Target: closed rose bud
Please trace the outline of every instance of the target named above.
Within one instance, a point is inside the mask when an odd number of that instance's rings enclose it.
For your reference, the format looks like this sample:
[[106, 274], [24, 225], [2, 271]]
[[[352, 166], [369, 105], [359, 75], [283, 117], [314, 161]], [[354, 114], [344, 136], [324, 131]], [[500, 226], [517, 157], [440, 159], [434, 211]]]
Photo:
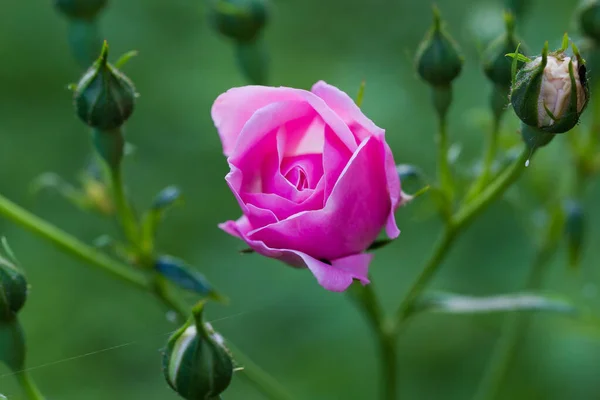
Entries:
[[[511, 60], [505, 55], [514, 52], [519, 45], [519, 41], [514, 34], [514, 19], [513, 14], [505, 14], [506, 33], [499, 37], [490, 44], [484, 52], [482, 56], [483, 69], [487, 77], [495, 84], [501, 87], [510, 87], [512, 81]], [[523, 62], [518, 61], [519, 69], [523, 64]], [[519, 51], [524, 54], [522, 46]]]
[[448, 86], [461, 72], [463, 63], [463, 59], [459, 52], [457, 47], [452, 38], [446, 32], [443, 28], [440, 14], [438, 9], [434, 7], [434, 23], [432, 27], [421, 44], [417, 53], [416, 62], [417, 71], [421, 78], [433, 86]]
[[118, 128], [124, 124], [133, 112], [136, 98], [136, 92], [133, 83], [121, 72], [107, 61], [108, 47], [105, 41], [100, 57], [88, 70], [78, 83], [74, 95], [74, 103], [77, 114], [81, 120], [91, 127], [103, 130], [110, 130]]
[[573, 45], [575, 57], [566, 56], [565, 52], [569, 39], [565, 37], [562, 50], [548, 54], [547, 44], [542, 55], [528, 62], [517, 74], [511, 93], [511, 103], [517, 115], [524, 123], [541, 131], [554, 134], [567, 132], [576, 125], [587, 103], [589, 96], [585, 64], [576, 47]]
[[249, 42], [255, 40], [266, 24], [268, 19], [268, 8], [265, 0], [211, 0], [211, 4], [209, 18], [215, 29], [225, 36], [240, 42]]
[[93, 19], [107, 4], [108, 0], [54, 0], [55, 7], [60, 11], [70, 18], [83, 19]]
[[600, 2], [597, 0], [590, 0], [585, 2], [584, 3], [579, 12], [579, 21], [581, 29], [584, 35], [600, 43]]
[[168, 384], [182, 397], [188, 400], [197, 400], [216, 399], [231, 383], [234, 368], [231, 356], [224, 344], [224, 339], [212, 329], [211, 325], [202, 321], [202, 304], [194, 310], [194, 318], [187, 323], [169, 339], [163, 358], [163, 371]]
[[28, 290], [28, 285], [23, 273], [19, 270], [14, 261], [0, 255], [0, 321], [5, 320], [12, 320], [14, 316], [24, 305], [27, 298]]

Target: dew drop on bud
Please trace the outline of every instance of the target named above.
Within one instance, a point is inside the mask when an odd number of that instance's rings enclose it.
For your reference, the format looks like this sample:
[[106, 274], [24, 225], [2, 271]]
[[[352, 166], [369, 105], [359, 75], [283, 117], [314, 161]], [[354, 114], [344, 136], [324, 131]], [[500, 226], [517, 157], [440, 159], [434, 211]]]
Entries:
[[530, 159], [527, 159], [525, 163], [525, 167], [528, 167], [530, 164]]

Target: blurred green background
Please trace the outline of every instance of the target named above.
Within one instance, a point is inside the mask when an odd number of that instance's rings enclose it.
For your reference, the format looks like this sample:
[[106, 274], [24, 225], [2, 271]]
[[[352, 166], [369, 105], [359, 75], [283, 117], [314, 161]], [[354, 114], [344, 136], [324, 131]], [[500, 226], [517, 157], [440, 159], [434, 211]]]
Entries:
[[[187, 0], [112, 0], [99, 24], [111, 47], [112, 58], [134, 48], [141, 53], [124, 68], [141, 93], [135, 114], [127, 125], [127, 138], [138, 150], [125, 164], [130, 193], [140, 209], [148, 206], [155, 192], [172, 183], [182, 187], [186, 205], [170, 213], [159, 234], [160, 250], [189, 260], [232, 300], [229, 306], [211, 305], [208, 314], [215, 327], [302, 399], [370, 399], [376, 396], [378, 380], [376, 349], [361, 315], [344, 295], [324, 291], [307, 271], [299, 271], [256, 255], [239, 255], [244, 244], [217, 229], [217, 223], [238, 217], [240, 211], [223, 178], [228, 169], [210, 115], [211, 103], [228, 88], [245, 84], [234, 63], [231, 43], [217, 36], [207, 23], [204, 2]], [[157, 301], [60, 252], [42, 240], [1, 219], [0, 234], [7, 236], [27, 271], [33, 289], [25, 311], [21, 313], [30, 348], [29, 365], [35, 378], [50, 399], [177, 399], [161, 377], [159, 352], [174, 327]], [[430, 108], [429, 89], [415, 77], [411, 59], [431, 20], [430, 2], [418, 0], [273, 0], [271, 22], [264, 37], [272, 55], [271, 84], [308, 88], [320, 78], [354, 95], [362, 79], [368, 83], [363, 111], [384, 129], [398, 163], [414, 163], [433, 173], [435, 120]], [[3, 1], [0, 19], [0, 192], [90, 243], [102, 233], [117, 234], [113, 222], [81, 212], [50, 191], [32, 197], [29, 184], [43, 172], [54, 171], [74, 182], [90, 151], [88, 130], [74, 116], [67, 84], [76, 81], [82, 73], [70, 53], [66, 39], [67, 21], [57, 14], [48, 0]], [[418, 317], [400, 339], [400, 387], [405, 399], [470, 399], [499, 333], [503, 316], [427, 316]], [[537, 315], [521, 346], [501, 397], [507, 399], [592, 399], [600, 397], [600, 330], [563, 316]], [[478, 296], [521, 289], [533, 254], [532, 240], [520, 221], [529, 217], [503, 202], [495, 203], [459, 240], [432, 286]], [[465, 51], [466, 66], [456, 85], [450, 124], [451, 141], [462, 144], [461, 165], [466, 167], [476, 159], [485, 137], [479, 121], [486, 116], [490, 87], [479, 67], [476, 37], [494, 34], [501, 26], [501, 1], [437, 0], [449, 29]], [[378, 252], [370, 271], [387, 308], [394, 308], [430, 251], [441, 224], [425, 215], [417, 203], [397, 211], [402, 234], [396, 243]], [[552, 264], [546, 287], [598, 309], [599, 216], [593, 206], [600, 200], [600, 192], [594, 188], [586, 196], [590, 233], [581, 270], [568, 271], [563, 250]], [[574, 31], [575, 0], [537, 0], [517, 28], [531, 49], [540, 49], [545, 39], [557, 44], [565, 30]], [[530, 176], [571, 167], [563, 136], [552, 143], [551, 157], [540, 158], [526, 171]], [[264, 398], [238, 377], [224, 398], [250, 400]], [[23, 398], [8, 371], [0, 367], [0, 392], [12, 400]], [[556, 183], [551, 177], [540, 184], [551, 190]]]

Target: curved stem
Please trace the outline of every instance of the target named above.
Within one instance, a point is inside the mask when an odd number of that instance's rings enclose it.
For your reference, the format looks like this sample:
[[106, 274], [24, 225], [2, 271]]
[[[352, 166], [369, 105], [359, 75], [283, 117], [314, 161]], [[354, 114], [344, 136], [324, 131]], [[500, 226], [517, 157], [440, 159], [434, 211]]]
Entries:
[[450, 200], [452, 198], [453, 188], [452, 177], [448, 160], [448, 144], [447, 125], [447, 121], [445, 117], [440, 117], [439, 122], [439, 127], [437, 136], [438, 160], [437, 158], [438, 172], [438, 181], [443, 191]]
[[494, 161], [496, 156], [498, 144], [498, 138], [500, 130], [500, 118], [494, 118], [492, 129], [489, 136], [488, 142], [486, 146], [482, 168], [482, 171], [469, 190], [465, 198], [466, 202], [470, 201], [478, 195], [489, 181], [491, 174]]
[[94, 248], [83, 243], [73, 236], [65, 232], [41, 218], [33, 214], [4, 197], [0, 194], [0, 214], [6, 218], [49, 241], [63, 250], [92, 265], [94, 265], [108, 272], [121, 280], [141, 289], [146, 289], [149, 284], [149, 280], [142, 274], [111, 258]]
[[467, 225], [492, 202], [505, 192], [506, 189], [519, 177], [526, 167], [526, 163], [531, 155], [531, 151], [525, 148], [509, 168], [508, 168], [490, 184], [471, 202], [465, 205], [454, 215], [453, 219], [456, 226], [461, 228]]
[[471, 202], [462, 207], [450, 218], [442, 235], [435, 246], [431, 256], [424, 266], [402, 301], [397, 311], [394, 331], [397, 333], [411, 312], [412, 305], [429, 283], [439, 268], [453, 242], [464, 228], [491, 203], [496, 199], [518, 178], [525, 168], [525, 163], [531, 153], [526, 147], [512, 165], [508, 168], [489, 185]]
[[[10, 220], [26, 229], [51, 242], [61, 249], [88, 263], [105, 271], [125, 282], [133, 286], [155, 295], [162, 303], [175, 312], [183, 319], [190, 315], [190, 309], [187, 304], [171, 293], [163, 282], [159, 281], [158, 286], [155, 279], [149, 279], [143, 274], [132, 269], [128, 266], [109, 257], [26, 210], [0, 195], [0, 215]], [[289, 399], [291, 397], [280, 395], [284, 391], [275, 380], [262, 370], [256, 370], [257, 366], [249, 361], [248, 357], [238, 350], [234, 352], [237, 359], [245, 361], [243, 373], [250, 382], [270, 399], [275, 400]]]
[[40, 391], [28, 371], [23, 371], [18, 374], [18, 381], [21, 387], [25, 393], [27, 398], [30, 400], [45, 400], [45, 398]]
[[115, 203], [117, 210], [117, 214], [126, 237], [130, 244], [136, 247], [139, 245], [140, 237], [138, 221], [127, 199], [125, 192], [121, 169], [119, 168], [109, 170]]
[[456, 237], [457, 229], [449, 225], [444, 230], [442, 234], [436, 243], [430, 257], [411, 286], [401, 303], [396, 314], [396, 320], [397, 322], [395, 330], [398, 331], [401, 325], [410, 315], [413, 303], [419, 296], [428, 284], [438, 269]]
[[371, 284], [365, 286], [355, 283], [351, 288], [350, 295], [363, 312], [373, 332], [377, 339], [380, 354], [381, 372], [383, 382], [381, 397], [384, 400], [395, 400], [397, 396], [397, 346], [393, 330], [389, 324], [386, 324], [381, 307], [375, 295], [374, 290]]

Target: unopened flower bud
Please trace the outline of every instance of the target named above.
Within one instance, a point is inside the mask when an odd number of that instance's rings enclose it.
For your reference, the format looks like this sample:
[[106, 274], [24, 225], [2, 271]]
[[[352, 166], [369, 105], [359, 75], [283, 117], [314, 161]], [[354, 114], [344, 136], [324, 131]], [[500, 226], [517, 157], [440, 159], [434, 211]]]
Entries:
[[168, 383], [179, 395], [187, 400], [197, 400], [216, 399], [231, 383], [234, 367], [230, 353], [224, 344], [224, 339], [213, 330], [211, 326], [202, 320], [203, 304], [201, 303], [194, 311], [194, 317], [189, 321], [169, 339], [163, 358], [163, 372]]
[[[497, 86], [509, 88], [512, 82], [511, 61], [505, 54], [514, 52], [519, 45], [519, 42], [514, 33], [514, 18], [512, 14], [507, 13], [505, 16], [506, 32], [491, 43], [484, 52], [482, 58], [484, 72], [489, 79]], [[523, 65], [523, 61], [518, 61], [519, 68]], [[521, 45], [518, 50], [523, 54], [523, 49]]]
[[421, 78], [433, 86], [448, 86], [461, 72], [463, 63], [463, 59], [458, 50], [452, 38], [446, 32], [443, 28], [440, 14], [438, 9], [434, 7], [434, 23], [432, 27], [421, 44], [417, 53], [416, 62], [417, 70]]
[[74, 103], [77, 114], [81, 120], [91, 127], [103, 130], [110, 130], [118, 128], [124, 124], [133, 112], [136, 96], [135, 88], [130, 79], [108, 62], [108, 46], [105, 41], [100, 57], [88, 70], [78, 83], [74, 95]]
[[247, 42], [254, 41], [258, 36], [268, 21], [268, 8], [265, 0], [211, 0], [211, 5], [209, 17], [215, 29], [225, 36], [240, 42]]
[[524, 123], [541, 131], [554, 134], [567, 132], [577, 124], [589, 98], [586, 67], [576, 47], [572, 45], [576, 57], [570, 57], [565, 54], [568, 44], [568, 38], [565, 34], [563, 46], [559, 51], [548, 54], [547, 43], [541, 56], [527, 62], [517, 74], [511, 93], [511, 103], [517, 115]]
[[586, 36], [596, 41], [596, 42], [600, 42], [600, 2], [597, 0], [589, 0], [584, 3], [579, 11], [579, 21], [582, 33]]
[[83, 19], [94, 19], [100, 11], [106, 6], [108, 0], [54, 0], [55, 7], [61, 12], [70, 18]]
[[15, 261], [0, 255], [0, 321], [12, 319], [15, 314], [23, 307], [27, 298], [28, 290], [28, 285], [24, 275], [17, 266]]

